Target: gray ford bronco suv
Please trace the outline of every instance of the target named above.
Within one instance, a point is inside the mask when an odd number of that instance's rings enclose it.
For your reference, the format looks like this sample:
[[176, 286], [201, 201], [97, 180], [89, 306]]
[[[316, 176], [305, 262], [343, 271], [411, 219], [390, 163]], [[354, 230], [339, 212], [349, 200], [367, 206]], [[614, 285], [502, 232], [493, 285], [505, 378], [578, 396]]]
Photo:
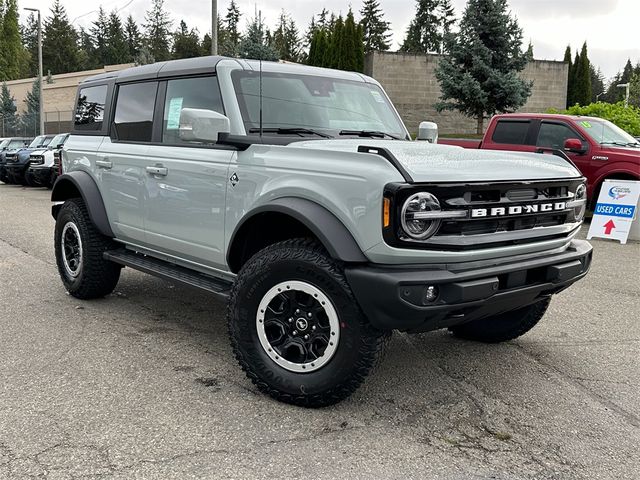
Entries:
[[235, 356], [251, 381], [264, 392], [284, 402], [313, 407], [329, 405], [346, 398], [360, 385], [380, 356], [391, 331], [422, 332], [445, 328], [461, 338], [500, 343], [529, 331], [544, 315], [551, 297], [587, 274], [593, 250], [588, 242], [575, 239], [586, 211], [585, 179], [567, 159], [559, 155], [472, 150], [413, 140], [378, 82], [361, 74], [285, 64], [206, 57], [153, 64], [95, 76], [79, 84], [74, 130], [63, 147], [63, 171], [52, 191], [56, 259], [62, 282], [71, 295], [81, 299], [101, 298], [114, 290], [123, 266], [209, 291], [228, 300], [228, 328]]

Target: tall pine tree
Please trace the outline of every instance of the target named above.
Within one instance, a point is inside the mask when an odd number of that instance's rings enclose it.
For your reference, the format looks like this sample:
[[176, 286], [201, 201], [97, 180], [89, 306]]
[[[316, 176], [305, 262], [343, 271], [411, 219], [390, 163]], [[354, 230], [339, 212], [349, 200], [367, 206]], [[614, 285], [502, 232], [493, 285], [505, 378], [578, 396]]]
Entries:
[[278, 54], [273, 48], [268, 45], [267, 38], [267, 33], [263, 19], [259, 16], [251, 20], [248, 26], [247, 31], [240, 42], [239, 49], [240, 56], [243, 58], [273, 61], [278, 60]]
[[575, 87], [573, 102], [582, 105], [587, 105], [591, 102], [592, 96], [592, 92], [590, 70], [590, 64], [587, 52], [587, 45], [585, 41], [582, 47], [580, 54], [576, 62], [574, 74]]
[[15, 100], [8, 88], [6, 82], [3, 82], [0, 94], [0, 121], [2, 126], [2, 130], [0, 130], [0, 137], [4, 137], [13, 135], [17, 124], [17, 118], [16, 113], [17, 109]]
[[362, 8], [360, 11], [361, 17], [360, 24], [362, 27], [362, 33], [364, 45], [364, 52], [368, 53], [372, 51], [385, 51], [389, 50], [391, 43], [391, 38], [390, 23], [384, 20], [384, 15], [380, 6], [379, 0], [364, 0]]
[[171, 33], [170, 30], [172, 22], [168, 13], [164, 8], [164, 0], [152, 0], [151, 8], [145, 13], [145, 43], [149, 53], [157, 61], [165, 61], [171, 59], [170, 44]]
[[108, 22], [105, 10], [100, 5], [97, 18], [93, 23], [90, 29], [91, 39], [93, 46], [93, 55], [95, 59], [95, 67], [102, 67], [108, 64], [107, 40], [108, 32]]
[[128, 51], [128, 62], [132, 62], [138, 55], [142, 44], [140, 32], [138, 26], [130, 14], [127, 18], [124, 29], [125, 29], [125, 33]]
[[455, 22], [454, 11], [449, 0], [417, 0], [416, 13], [408, 28], [405, 39], [400, 49], [401, 51], [411, 53], [443, 53], [445, 47], [444, 40], [446, 35], [450, 33], [452, 26]]
[[280, 59], [285, 61], [296, 62], [300, 61], [300, 38], [296, 24], [292, 18], [282, 10], [278, 22], [276, 29], [273, 33], [271, 40], [271, 46], [275, 49], [278, 54]]
[[70, 23], [65, 9], [60, 2], [60, 0], [55, 0], [51, 9], [51, 15], [44, 20], [42, 53], [43, 51], [43, 65], [44, 71], [50, 70], [54, 74], [64, 73], [78, 71], [81, 67], [77, 41], [77, 33], [74, 28]]
[[516, 21], [508, 12], [506, 0], [469, 0], [460, 23], [460, 32], [456, 35], [448, 35], [446, 41], [446, 50], [450, 53], [439, 60], [435, 73], [441, 88], [440, 102], [436, 106], [438, 110], [456, 110], [477, 120], [477, 133], [482, 135], [484, 118], [497, 112], [514, 111], [523, 105], [531, 93], [532, 83], [522, 80], [518, 75], [526, 66], [527, 56], [522, 50], [522, 32]]
[[573, 105], [572, 101], [574, 96], [574, 78], [573, 73], [574, 65], [572, 59], [572, 54], [570, 45], [567, 45], [565, 52], [563, 61], [568, 64], [567, 92], [566, 108], [568, 108]]
[[26, 51], [26, 57], [25, 76], [30, 77], [36, 76], [38, 72], [38, 36], [37, 21], [34, 14], [30, 13], [27, 18], [26, 24], [21, 27], [23, 45]]
[[189, 30], [183, 19], [180, 22], [179, 29], [174, 34], [173, 48], [172, 55], [174, 59], [191, 58], [201, 56], [202, 52], [197, 31], [193, 29]]
[[[4, 0], [4, 5], [2, 13], [0, 17], [0, 38], [1, 42], [0, 49], [0, 80], [11, 80], [19, 78], [25, 72], [27, 65], [27, 56], [21, 41], [17, 0]], [[2, 2], [0, 2], [0, 7], [2, 7]]]
[[107, 22], [106, 53], [107, 52], [106, 64], [112, 65], [126, 63], [131, 61], [129, 53], [129, 48], [126, 35], [121, 21], [115, 10], [109, 16]]
[[224, 27], [227, 35], [224, 42], [219, 44], [219, 52], [223, 55], [235, 57], [239, 55], [239, 51], [241, 38], [239, 27], [240, 18], [242, 14], [234, 0], [232, 0], [227, 10], [227, 12], [224, 18]]

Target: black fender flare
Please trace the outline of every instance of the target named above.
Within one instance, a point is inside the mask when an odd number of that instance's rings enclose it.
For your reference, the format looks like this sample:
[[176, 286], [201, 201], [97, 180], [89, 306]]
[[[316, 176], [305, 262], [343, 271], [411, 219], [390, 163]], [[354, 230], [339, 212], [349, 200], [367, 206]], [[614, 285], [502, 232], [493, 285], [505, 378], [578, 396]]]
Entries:
[[[89, 217], [100, 233], [111, 238], [115, 238], [113, 232], [109, 223], [104, 203], [96, 182], [93, 179], [87, 172], [79, 170], [61, 175], [56, 181], [52, 190], [51, 199], [52, 202], [63, 202], [71, 198], [77, 197], [76, 191], [79, 192], [82, 199], [88, 210]], [[56, 219], [61, 206], [61, 204], [52, 206], [52, 215]]]
[[231, 265], [231, 258], [234, 242], [238, 234], [246, 223], [257, 215], [269, 212], [281, 213], [289, 216], [298, 221], [310, 230], [320, 241], [332, 258], [350, 263], [363, 263], [368, 261], [352, 235], [340, 220], [328, 210], [315, 202], [306, 199], [295, 197], [281, 197], [250, 211], [238, 222], [230, 239], [227, 254], [227, 264]]

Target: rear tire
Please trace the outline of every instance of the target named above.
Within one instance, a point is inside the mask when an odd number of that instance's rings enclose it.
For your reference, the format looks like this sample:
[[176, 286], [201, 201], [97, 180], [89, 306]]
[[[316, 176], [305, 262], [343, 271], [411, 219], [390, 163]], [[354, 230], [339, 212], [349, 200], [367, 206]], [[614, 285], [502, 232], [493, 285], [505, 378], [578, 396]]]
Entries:
[[55, 228], [55, 253], [59, 274], [66, 289], [72, 296], [82, 299], [91, 299], [105, 296], [113, 291], [119, 279], [121, 266], [104, 259], [103, 252], [114, 249], [118, 246], [113, 240], [103, 235], [96, 229], [89, 216], [84, 202], [77, 197], [66, 201], [58, 213]]
[[334, 404], [346, 398], [356, 390], [370, 372], [381, 356], [390, 333], [377, 330], [369, 323], [358, 305], [344, 276], [340, 264], [331, 258], [319, 244], [311, 240], [293, 239], [271, 245], [254, 255], [242, 268], [232, 289], [227, 316], [231, 342], [235, 356], [248, 377], [261, 391], [280, 401], [304, 407], [321, 407]]
[[460, 338], [487, 343], [498, 343], [514, 339], [524, 334], [533, 328], [541, 319], [544, 315], [550, 303], [550, 297], [531, 305], [512, 311], [448, 328], [454, 335]]

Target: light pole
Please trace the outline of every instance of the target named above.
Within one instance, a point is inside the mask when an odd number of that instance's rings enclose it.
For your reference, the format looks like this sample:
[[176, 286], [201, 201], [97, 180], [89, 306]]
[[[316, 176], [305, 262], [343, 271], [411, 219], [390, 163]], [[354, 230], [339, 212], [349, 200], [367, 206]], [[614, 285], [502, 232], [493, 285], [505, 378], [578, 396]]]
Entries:
[[39, 125], [40, 135], [44, 135], [45, 131], [44, 126], [43, 103], [44, 103], [43, 94], [43, 71], [42, 48], [42, 37], [41, 18], [41, 14], [39, 9], [25, 7], [24, 10], [35, 12], [37, 12], [38, 36], [38, 61], [39, 63], [38, 68], [39, 90]]
[[596, 95], [596, 102], [598, 102], [599, 101], [599, 97], [603, 95], [605, 93], [604, 91]]
[[217, 17], [218, 12], [217, 9], [217, 0], [212, 0], [212, 16], [211, 14], [212, 21], [212, 25], [211, 48], [211, 55], [217, 55], [218, 53]]
[[620, 88], [626, 88], [625, 103], [625, 109], [628, 105], [628, 103], [630, 92], [630, 83], [628, 82], [624, 84], [618, 84], [617, 87]]

